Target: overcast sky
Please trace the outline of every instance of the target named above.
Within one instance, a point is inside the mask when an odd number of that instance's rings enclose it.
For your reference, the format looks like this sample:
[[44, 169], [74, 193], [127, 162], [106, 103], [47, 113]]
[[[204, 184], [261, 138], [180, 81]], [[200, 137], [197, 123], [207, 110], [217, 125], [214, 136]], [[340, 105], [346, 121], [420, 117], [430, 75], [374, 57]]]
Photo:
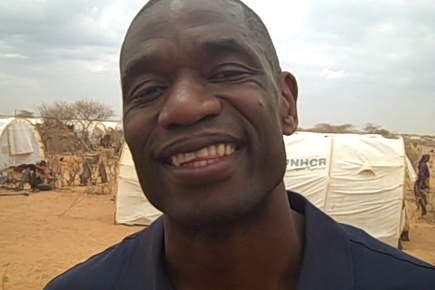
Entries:
[[[435, 46], [435, 0], [308, 0], [245, 0], [247, 4], [257, 12], [267, 25], [277, 48], [283, 69], [291, 71], [298, 79], [300, 91], [299, 100], [300, 123], [303, 128], [322, 122], [328, 122], [336, 124], [352, 123], [359, 127], [371, 121], [395, 132], [408, 133], [435, 133]], [[119, 49], [129, 23], [146, 1], [131, 0], [0, 0], [0, 114], [12, 114], [15, 109], [33, 109], [43, 101], [91, 98], [108, 104], [121, 117], [121, 101], [118, 66]]]

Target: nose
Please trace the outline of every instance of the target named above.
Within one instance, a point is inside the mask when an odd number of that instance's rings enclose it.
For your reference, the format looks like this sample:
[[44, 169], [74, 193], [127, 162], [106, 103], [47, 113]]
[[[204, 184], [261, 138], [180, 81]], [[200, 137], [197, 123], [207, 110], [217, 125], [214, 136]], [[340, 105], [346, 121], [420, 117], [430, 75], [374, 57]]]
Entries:
[[204, 84], [203, 84], [193, 76], [184, 76], [174, 83], [166, 100], [159, 114], [158, 119], [159, 124], [166, 128], [170, 127], [172, 125], [179, 125], [186, 126], [191, 125], [207, 117], [217, 115], [221, 112], [221, 104], [219, 99], [215, 97], [212, 93], [208, 92]]

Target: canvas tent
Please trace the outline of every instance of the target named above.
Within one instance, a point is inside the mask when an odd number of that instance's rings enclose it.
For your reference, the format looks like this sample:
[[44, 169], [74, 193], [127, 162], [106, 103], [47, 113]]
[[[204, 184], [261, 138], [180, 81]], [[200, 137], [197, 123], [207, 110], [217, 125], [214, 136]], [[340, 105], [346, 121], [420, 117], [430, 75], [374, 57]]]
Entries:
[[410, 167], [405, 152], [403, 139], [388, 139], [375, 135], [346, 135], [298, 133], [285, 138], [287, 158], [287, 168], [284, 180], [287, 188], [301, 193], [309, 199], [312, 203], [337, 221], [361, 228], [373, 236], [386, 243], [396, 247], [404, 224], [404, 203], [405, 179], [406, 175], [415, 178], [414, 168]]
[[117, 184], [116, 204], [115, 221], [116, 224], [134, 225], [149, 225], [162, 214], [150, 204], [146, 198], [139, 184], [138, 179], [130, 151], [128, 146], [124, 144], [121, 150], [121, 154]]
[[[354, 135], [348, 134], [342, 135], [305, 133], [299, 132], [291, 136], [284, 137], [287, 156], [287, 167], [284, 179], [287, 188], [302, 194], [315, 205], [337, 221], [356, 226], [363, 229], [373, 236], [391, 245], [396, 246], [404, 223], [404, 184], [407, 167], [411, 176], [415, 176], [412, 167], [408, 168], [403, 139], [388, 139], [375, 135]], [[125, 145], [121, 157], [116, 207], [116, 223], [132, 225], [137, 224], [148, 225], [160, 215], [145, 198], [139, 185], [130, 152]]]
[[115, 131], [123, 131], [123, 127], [121, 122], [113, 121], [105, 121], [101, 123], [105, 126], [106, 130], [106, 132]]
[[38, 161], [45, 158], [44, 146], [38, 131], [31, 122], [25, 119], [15, 118], [7, 118], [5, 119], [0, 119], [0, 170], [13, 166], [21, 164], [34, 164]]
[[74, 123], [74, 132], [80, 134], [84, 132], [86, 127], [88, 132], [90, 141], [95, 145], [99, 143], [101, 139], [105, 135], [114, 131], [122, 131], [123, 128], [121, 123], [113, 121], [114, 122], [104, 121], [102, 122], [98, 121], [94, 121], [90, 122], [83, 120], [75, 120]]
[[44, 123], [44, 119], [42, 118], [25, 118], [34, 125], [40, 125]]

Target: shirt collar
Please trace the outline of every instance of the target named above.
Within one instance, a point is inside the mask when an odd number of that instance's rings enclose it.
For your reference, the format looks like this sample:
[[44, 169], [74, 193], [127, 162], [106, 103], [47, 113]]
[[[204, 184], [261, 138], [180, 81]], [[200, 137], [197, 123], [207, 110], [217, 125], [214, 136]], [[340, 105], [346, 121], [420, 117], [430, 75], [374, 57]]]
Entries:
[[[301, 195], [289, 191], [288, 195], [291, 206], [294, 210], [304, 215], [305, 221], [304, 250], [302, 265], [297, 284], [296, 290], [329, 289], [349, 290], [354, 288], [353, 268], [348, 238], [342, 227], [328, 216], [319, 210]], [[163, 219], [159, 218], [146, 230], [141, 234], [139, 243], [137, 243], [124, 277], [119, 289], [126, 290], [148, 289], [157, 290], [172, 290], [164, 265], [164, 230]]]

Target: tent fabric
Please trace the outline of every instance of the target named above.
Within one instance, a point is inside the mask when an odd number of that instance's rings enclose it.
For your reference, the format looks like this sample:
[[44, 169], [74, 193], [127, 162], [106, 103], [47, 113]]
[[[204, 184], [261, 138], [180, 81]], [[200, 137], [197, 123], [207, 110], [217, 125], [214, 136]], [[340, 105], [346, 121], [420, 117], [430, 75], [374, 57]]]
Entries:
[[121, 131], [123, 130], [123, 126], [122, 126], [121, 122], [113, 121], [106, 121], [101, 123], [105, 126], [107, 133], [110, 130], [118, 131], [121, 130]]
[[9, 154], [12, 156], [17, 155], [30, 154], [33, 152], [32, 139], [33, 135], [31, 132], [30, 128], [23, 123], [15, 123], [8, 127], [7, 131], [8, 137], [7, 135], [9, 146]]
[[[380, 240], [397, 248], [400, 234], [403, 227], [405, 170], [409, 170], [408, 175], [416, 174], [412, 167], [408, 168], [403, 139], [386, 139], [378, 135], [322, 134], [298, 132], [290, 136], [284, 137], [287, 157], [287, 165], [284, 180], [287, 189], [301, 193], [317, 207], [337, 221], [359, 227]], [[116, 212], [116, 224], [131, 224], [148, 225], [161, 214], [146, 199], [139, 184], [130, 151], [125, 144], [122, 152], [118, 186]]]
[[[293, 189], [306, 197], [317, 207], [321, 209], [325, 206], [326, 202], [324, 191], [328, 186], [329, 171], [331, 159], [329, 158], [332, 148], [332, 137], [326, 136], [319, 138], [313, 136], [316, 140], [316, 144], [312, 144], [314, 139], [305, 137], [304, 135], [296, 134], [288, 137], [284, 137], [284, 141], [286, 149], [287, 161], [287, 170], [284, 179], [287, 189]], [[288, 187], [292, 184], [292, 188]]]
[[403, 139], [389, 139], [360, 135], [335, 135], [299, 133], [285, 138], [288, 160], [288, 164], [284, 180], [287, 188], [303, 194], [320, 209], [339, 222], [352, 225], [363, 229], [373, 236], [386, 243], [397, 247], [402, 227], [402, 222], [406, 160]]
[[159, 211], [150, 204], [146, 198], [140, 186], [130, 151], [127, 145], [124, 145], [122, 149], [118, 179], [118, 183], [116, 199], [116, 203], [115, 224], [133, 225], [149, 225], [161, 215], [161, 212]]
[[34, 164], [40, 160], [45, 159], [45, 150], [43, 142], [37, 130], [31, 122], [25, 119], [15, 118], [7, 118], [5, 119], [0, 119], [0, 170], [21, 164]]
[[411, 162], [407, 156], [406, 158], [407, 172], [409, 179], [413, 182], [415, 182], [416, 181], [418, 177], [416, 172], [415, 171]]

